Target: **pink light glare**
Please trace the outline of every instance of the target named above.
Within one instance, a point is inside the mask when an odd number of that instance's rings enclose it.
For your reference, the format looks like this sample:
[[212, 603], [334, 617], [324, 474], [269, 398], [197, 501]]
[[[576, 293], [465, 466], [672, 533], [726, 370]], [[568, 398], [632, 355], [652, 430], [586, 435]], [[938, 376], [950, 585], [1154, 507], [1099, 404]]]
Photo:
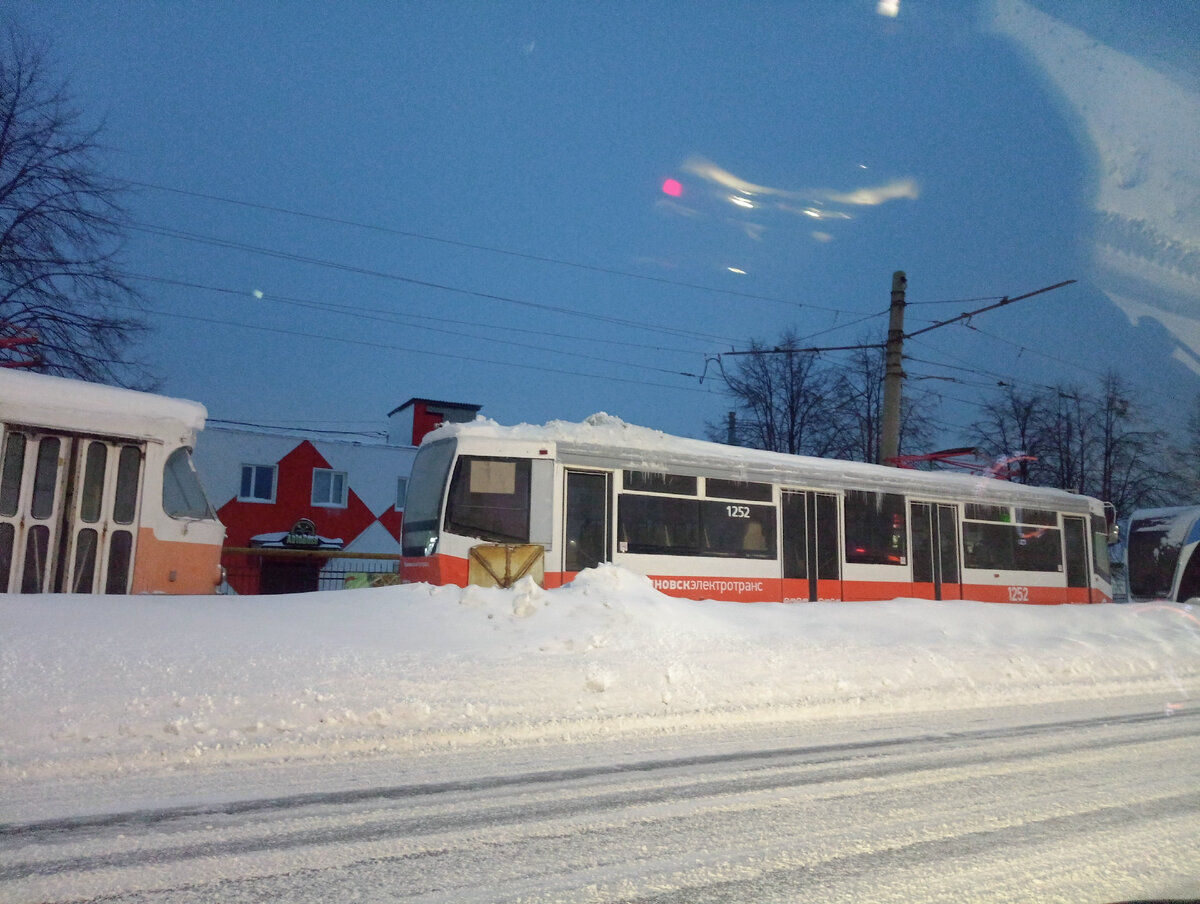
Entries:
[[662, 192], [673, 197], [680, 197], [682, 194], [682, 186], [680, 182], [672, 178], [668, 178], [662, 183]]

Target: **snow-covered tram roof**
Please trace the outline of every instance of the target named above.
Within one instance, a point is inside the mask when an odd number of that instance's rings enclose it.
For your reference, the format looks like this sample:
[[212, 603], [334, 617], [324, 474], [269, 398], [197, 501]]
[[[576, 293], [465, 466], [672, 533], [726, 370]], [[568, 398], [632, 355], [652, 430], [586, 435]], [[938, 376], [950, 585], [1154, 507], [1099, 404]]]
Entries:
[[1161, 508], [1135, 510], [1130, 517], [1129, 536], [1144, 532], [1154, 533], [1165, 532], [1167, 541], [1173, 545], [1179, 546], [1189, 542], [1200, 541], [1200, 505]]
[[205, 407], [199, 403], [148, 393], [71, 379], [0, 368], [0, 422], [20, 424], [62, 431], [164, 441], [175, 440], [190, 445], [204, 425], [207, 414]]
[[519, 443], [545, 444], [558, 461], [569, 464], [727, 478], [813, 488], [851, 487], [934, 499], [949, 498], [1087, 513], [1094, 502], [1088, 497], [1056, 489], [1028, 486], [976, 475], [901, 469], [865, 463], [785, 454], [674, 436], [659, 431], [629, 424], [601, 412], [580, 423], [554, 421], [544, 425], [502, 426], [483, 417], [467, 423], [444, 424], [425, 437], [424, 444], [456, 436], [475, 445]]

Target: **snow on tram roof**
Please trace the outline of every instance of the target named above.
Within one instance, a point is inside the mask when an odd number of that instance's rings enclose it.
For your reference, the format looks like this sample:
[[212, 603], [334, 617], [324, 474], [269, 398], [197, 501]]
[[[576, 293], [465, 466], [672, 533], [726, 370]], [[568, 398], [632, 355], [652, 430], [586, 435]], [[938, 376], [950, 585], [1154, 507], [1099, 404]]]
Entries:
[[633, 425], [606, 413], [596, 413], [579, 423], [556, 420], [543, 425], [521, 424], [507, 427], [482, 417], [470, 422], [441, 424], [424, 439], [425, 444], [450, 437], [553, 443], [559, 460], [653, 471], [672, 470], [704, 476], [721, 476], [754, 481], [792, 483], [808, 478], [820, 485], [845, 483], [865, 489], [945, 496], [972, 497], [1021, 505], [1050, 507], [1075, 511], [1088, 511], [1088, 497], [1058, 489], [1027, 486], [980, 475], [902, 469], [867, 463], [786, 454], [675, 436], [654, 429]]
[[155, 394], [66, 378], [0, 368], [0, 422], [126, 437], [190, 440], [204, 425], [207, 415], [205, 407], [199, 403]]

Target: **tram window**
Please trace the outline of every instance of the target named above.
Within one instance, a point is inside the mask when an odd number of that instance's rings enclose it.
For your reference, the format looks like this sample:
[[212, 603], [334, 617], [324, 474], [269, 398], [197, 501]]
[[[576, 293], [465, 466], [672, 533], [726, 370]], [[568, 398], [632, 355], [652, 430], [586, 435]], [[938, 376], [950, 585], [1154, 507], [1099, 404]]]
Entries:
[[[163, 486], [163, 509], [170, 517], [182, 519], [186, 518], [207, 519], [215, 517], [202, 488], [188, 449], [179, 447], [170, 455], [164, 467]], [[126, 448], [136, 451], [135, 447], [126, 447], [122, 451], [122, 458], [124, 462]]]
[[0, 474], [0, 515], [10, 516], [16, 513], [19, 501], [27, 437], [21, 433], [7, 433], [2, 470]]
[[989, 523], [963, 522], [963, 531], [966, 568], [1050, 572], [1061, 571], [1063, 567], [1060, 530]]
[[97, 558], [98, 534], [94, 528], [87, 528], [79, 531], [76, 537], [76, 551], [73, 571], [74, 575], [71, 593], [91, 593], [94, 585], [95, 566]]
[[1105, 518], [1098, 515], [1092, 515], [1093, 559], [1093, 565], [1096, 575], [1106, 581], [1111, 580], [1111, 566], [1109, 552], [1109, 528]]
[[405, 500], [406, 508], [402, 531], [402, 553], [406, 556], [423, 556], [432, 554], [437, 544], [442, 498], [455, 450], [455, 441], [441, 441], [422, 447], [414, 460], [410, 486], [412, 491], [406, 491]]
[[700, 553], [699, 534], [699, 500], [668, 497], [621, 494], [618, 501], [618, 536], [624, 552], [650, 554], [696, 555]]
[[132, 558], [132, 534], [128, 531], [121, 530], [113, 533], [110, 543], [108, 566], [104, 593], [109, 594], [125, 594], [128, 590], [129, 575]]
[[962, 526], [965, 550], [964, 565], [969, 568], [1003, 570], [1010, 570], [1014, 567], [1013, 554], [1015, 535], [1015, 527], [1008, 525], [965, 521]]
[[703, 500], [700, 505], [701, 531], [701, 554], [706, 555], [772, 559], [776, 557], [776, 521], [774, 506], [735, 504]]
[[658, 472], [625, 470], [623, 484], [625, 489], [630, 490], [695, 496], [697, 492], [698, 478], [691, 476], [676, 475]]
[[1087, 551], [1087, 527], [1085, 519], [1073, 517], [1064, 517], [1064, 532], [1067, 586], [1074, 588], [1089, 587]]
[[1023, 571], [1054, 572], [1063, 570], [1061, 532], [1057, 529], [1033, 528], [1018, 525], [1014, 550], [1014, 568]]
[[1181, 574], [1179, 587], [1176, 598], [1178, 602], [1188, 602], [1200, 596], [1200, 552], [1193, 549], [1191, 556]]
[[58, 438], [43, 437], [38, 444], [37, 460], [35, 470], [31, 514], [33, 518], [41, 520], [48, 519], [52, 514], [58, 475], [58, 461], [60, 442]]
[[46, 592], [45, 581], [50, 551], [49, 544], [50, 534], [48, 526], [39, 524], [31, 527], [26, 536], [25, 559], [21, 582], [21, 593], [29, 594]]
[[1005, 523], [1012, 523], [1012, 514], [1008, 507], [975, 503], [965, 503], [965, 519]]
[[716, 497], [768, 502], [772, 499], [772, 484], [714, 478], [706, 478], [706, 496], [711, 497]]
[[[116, 522], [123, 524], [131, 524], [136, 516], [141, 455], [140, 448], [126, 444], [120, 450], [117, 469], [117, 479], [113, 507], [113, 517]], [[188, 469], [191, 480], [197, 491], [200, 486], [186, 449], [179, 449], [170, 457], [175, 459], [175, 454], [183, 452], [182, 464]], [[185, 475], [170, 474], [170, 461], [168, 461], [167, 471], [164, 475], [164, 510], [166, 506], [166, 489], [170, 478], [177, 482]], [[200, 491], [198, 501], [201, 511], [192, 517], [206, 517], [209, 513], [209, 507], [202, 491]]]
[[1128, 582], [1130, 594], [1136, 599], [1169, 598], [1171, 591], [1180, 551], [1180, 545], [1170, 542], [1167, 530], [1140, 529], [1131, 531], [1127, 551]]
[[1048, 510], [1044, 510], [1023, 508], [1016, 508], [1016, 521], [1020, 524], [1032, 525], [1057, 526], [1058, 520], [1057, 512]]
[[11, 574], [15, 541], [15, 526], [9, 522], [1, 522], [0, 527], [0, 594], [7, 591]]
[[80, 504], [80, 519], [87, 523], [95, 523], [100, 519], [107, 457], [107, 446], [104, 442], [94, 441], [87, 446]]
[[905, 500], [902, 495], [867, 491], [847, 490], [844, 503], [846, 560], [851, 563], [903, 565], [907, 563]]
[[446, 529], [468, 536], [500, 542], [524, 543], [529, 541], [530, 509], [530, 461], [526, 459], [509, 459], [463, 456], [457, 463], [451, 483], [446, 516]]

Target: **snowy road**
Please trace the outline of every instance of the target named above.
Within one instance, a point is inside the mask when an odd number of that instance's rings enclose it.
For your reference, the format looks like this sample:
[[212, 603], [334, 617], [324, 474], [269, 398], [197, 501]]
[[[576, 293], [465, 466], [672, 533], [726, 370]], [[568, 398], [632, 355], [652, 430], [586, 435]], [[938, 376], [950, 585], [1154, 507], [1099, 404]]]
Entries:
[[384, 759], [305, 777], [279, 770], [207, 791], [200, 806], [141, 806], [159, 792], [146, 785], [139, 805], [121, 812], [6, 824], [0, 834], [0, 898], [8, 902], [73, 901], [225, 902], [242, 900], [471, 902], [948, 901], [1107, 901], [1200, 895], [1196, 839], [1200, 834], [1200, 778], [1195, 750], [1200, 711], [1189, 707], [1170, 714], [1148, 699], [979, 713], [896, 718], [890, 725], [846, 722], [662, 738], [630, 751], [599, 743]]

